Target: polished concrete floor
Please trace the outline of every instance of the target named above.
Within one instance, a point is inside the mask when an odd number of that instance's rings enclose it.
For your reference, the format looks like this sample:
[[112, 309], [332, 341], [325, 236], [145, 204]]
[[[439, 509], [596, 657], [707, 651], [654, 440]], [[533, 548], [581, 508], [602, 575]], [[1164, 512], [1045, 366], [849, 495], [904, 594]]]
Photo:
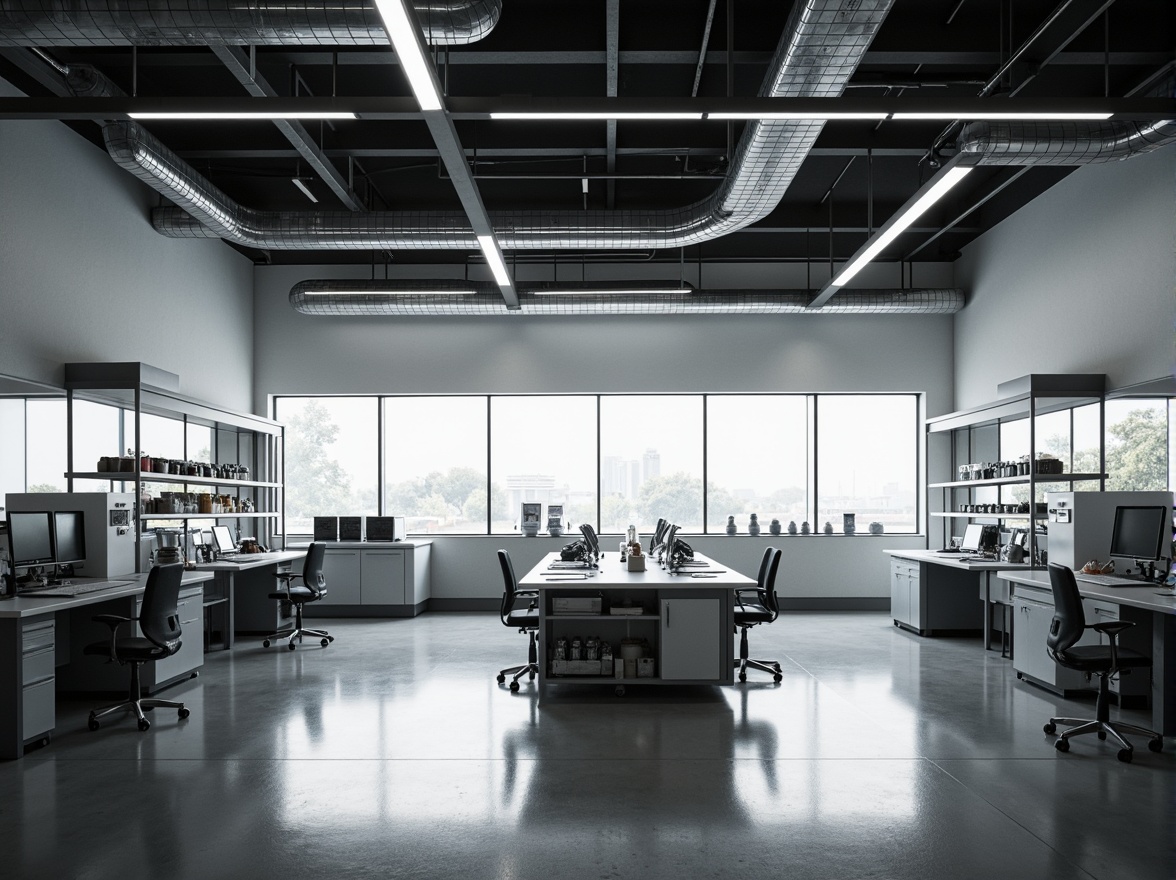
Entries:
[[[763, 674], [732, 688], [648, 689], [617, 698], [609, 687], [564, 686], [538, 706], [532, 684], [513, 694], [494, 680], [496, 669], [525, 659], [525, 639], [485, 614], [428, 614], [414, 620], [322, 621], [338, 638], [330, 648], [266, 649], [246, 638], [233, 651], [209, 654], [201, 677], [168, 689], [193, 710], [186, 722], [161, 709], [145, 734], [129, 718], [86, 731], [88, 701], [58, 700], [58, 733], [50, 745], [0, 766], [0, 876], [18, 878], [267, 878], [271, 877], [569, 878], [914, 878], [1168, 880], [1176, 876], [1176, 741], [1154, 755], [1139, 741], [1133, 765], [1118, 762], [1111, 744], [1084, 737], [1064, 756], [1040, 728], [1050, 713], [1090, 714], [1092, 702], [1060, 699], [1016, 680], [1010, 664], [972, 639], [923, 639], [895, 629], [883, 613], [790, 614], [753, 633], [753, 655], [781, 660], [785, 677], [778, 686]], [[1147, 724], [1150, 715], [1129, 711], [1125, 716]]]

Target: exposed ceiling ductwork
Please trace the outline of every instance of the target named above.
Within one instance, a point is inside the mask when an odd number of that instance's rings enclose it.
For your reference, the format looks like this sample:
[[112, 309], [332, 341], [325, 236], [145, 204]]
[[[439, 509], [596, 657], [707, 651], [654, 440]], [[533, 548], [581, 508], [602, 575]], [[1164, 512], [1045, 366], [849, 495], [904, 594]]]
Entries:
[[[579, 315], [751, 314], [760, 315], [805, 313], [813, 293], [801, 290], [695, 290], [686, 288], [679, 292], [601, 292], [603, 285], [592, 288], [595, 292], [574, 292], [570, 285], [559, 286], [567, 295], [552, 295], [552, 285], [521, 286], [519, 292], [520, 310], [507, 310], [495, 285], [456, 281], [394, 281], [315, 280], [301, 282], [292, 288], [288, 299], [295, 311], [314, 316], [358, 316]], [[966, 301], [962, 289], [914, 289], [844, 290], [819, 313], [846, 314], [952, 314], [962, 309]]]
[[[477, 246], [464, 214], [443, 212], [263, 212], [244, 207], [228, 197], [138, 126], [122, 124], [106, 133], [107, 145], [116, 161], [180, 207], [156, 209], [152, 218], [157, 231], [172, 237], [224, 238], [244, 246], [262, 249], [354, 249], [436, 250], [471, 249]], [[594, 211], [574, 212], [524, 211], [490, 212], [496, 235], [503, 249], [600, 249], [675, 248], [709, 241], [757, 222], [775, 209], [823, 128], [824, 121], [760, 121], [747, 124], [725, 179], [712, 196], [681, 208], [665, 210]], [[800, 0], [793, 7], [759, 94], [777, 97], [835, 97], [841, 95], [889, 11], [893, 0]]]
[[[210, 0], [141, 0], [131, 3], [114, 0], [86, 0], [81, 4], [65, 0], [6, 0], [0, 7], [0, 46], [131, 46], [309, 45], [324, 46], [387, 45], [389, 41], [382, 20], [373, 3], [293, 0], [276, 4]], [[485, 38], [499, 21], [503, 0], [419, 0], [413, 5], [427, 43], [438, 45], [459, 45], [472, 43]]]

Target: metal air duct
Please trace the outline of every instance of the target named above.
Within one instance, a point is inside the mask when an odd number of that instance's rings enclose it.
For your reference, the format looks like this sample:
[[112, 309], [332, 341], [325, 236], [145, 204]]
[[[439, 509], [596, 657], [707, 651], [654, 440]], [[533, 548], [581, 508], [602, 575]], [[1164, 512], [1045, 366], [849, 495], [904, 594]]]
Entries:
[[[806, 310], [813, 292], [801, 290], [717, 290], [646, 293], [591, 293], [549, 296], [545, 285], [519, 288], [520, 310], [508, 310], [495, 284], [455, 281], [357, 281], [332, 279], [303, 281], [293, 287], [288, 295], [291, 306], [300, 313], [318, 316], [411, 316], [530, 315], [563, 316], [701, 314], [953, 314], [964, 307], [965, 299], [962, 289], [888, 289], [844, 291], [817, 313]], [[607, 285], [591, 285], [597, 292]]]
[[[351, 45], [389, 45], [382, 19], [372, 3], [361, 0], [284, 0], [274, 3], [233, 0], [86, 0], [80, 3], [69, 0], [5, 0], [0, 5], [0, 47], [98, 46]], [[503, 0], [418, 0], [413, 4], [426, 41], [432, 44], [461, 45], [484, 39], [499, 21]]]
[[[498, 242], [505, 249], [621, 249], [682, 247], [712, 240], [759, 221], [776, 207], [824, 126], [824, 121], [765, 121], [748, 123], [738, 144], [729, 173], [713, 196], [678, 209], [580, 212], [520, 211], [490, 212]], [[476, 246], [465, 215], [447, 212], [262, 212], [240, 206], [138, 127], [126, 125], [106, 141], [116, 145], [115, 160], [180, 207], [155, 209], [152, 220], [158, 232], [171, 237], [220, 237], [258, 249], [471, 249]], [[833, 97], [841, 95], [890, 9], [893, 0], [797, 0], [759, 95], [786, 97]]]

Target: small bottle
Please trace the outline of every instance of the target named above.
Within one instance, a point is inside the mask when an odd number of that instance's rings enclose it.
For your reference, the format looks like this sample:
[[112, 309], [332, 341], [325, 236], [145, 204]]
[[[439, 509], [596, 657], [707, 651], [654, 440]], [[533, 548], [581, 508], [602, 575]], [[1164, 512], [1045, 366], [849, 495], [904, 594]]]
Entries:
[[627, 537], [627, 542], [631, 545], [637, 542], [637, 531], [635, 525], [631, 524], [628, 526]]

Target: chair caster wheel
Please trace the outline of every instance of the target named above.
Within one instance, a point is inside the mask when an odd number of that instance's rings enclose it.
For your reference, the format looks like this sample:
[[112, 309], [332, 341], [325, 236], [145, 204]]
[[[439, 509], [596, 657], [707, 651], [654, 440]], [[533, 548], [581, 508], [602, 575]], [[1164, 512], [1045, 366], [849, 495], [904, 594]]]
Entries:
[[1055, 744], [1055, 749], [1060, 752], [1068, 752], [1070, 747], [1068, 740], [1064, 739], [1058, 739]]
[[497, 677], [497, 682], [501, 684], [505, 682], [505, 675], [501, 674], [500, 673]]
[[99, 729], [100, 725], [99, 721], [95, 717], [91, 716], [88, 720], [88, 729], [91, 731], [95, 731]]
[[1101, 730], [1096, 733], [1098, 739], [1101, 741], [1105, 741], [1107, 737], [1106, 732]]
[[1117, 756], [1119, 761], [1125, 763], [1131, 763], [1133, 755], [1133, 750], [1129, 749], [1122, 749], [1118, 751]]
[[138, 721], [138, 730], [145, 732], [150, 729], [151, 723], [145, 719]]
[[333, 636], [329, 636], [329, 635], [326, 637], [328, 642], [333, 642], [334, 638]]
[[1149, 740], [1148, 745], [1149, 750], [1157, 753], [1162, 751], [1163, 745], [1163, 741], [1162, 737], [1156, 737]]
[[773, 677], [774, 682], [778, 683], [782, 681], [782, 674], [780, 673], [776, 673]]
[[296, 650], [296, 644], [292, 641], [288, 644], [288, 648], [291, 652], [292, 651]]
[[511, 692], [516, 692], [520, 690], [520, 685], [518, 681], [512, 681], [509, 687]]
[[263, 648], [269, 648], [272, 642], [268, 639], [264, 639], [262, 643]]
[[1017, 672], [1016, 676], [1018, 680], [1022, 680], [1023, 679], [1023, 675], [1021, 672]]
[[1049, 722], [1042, 726], [1044, 734], [1052, 735], [1056, 733], [1056, 726], [1053, 722]]
[[747, 678], [747, 676], [745, 672], [740, 672], [738, 676], [739, 680], [742, 682], [746, 682]]
[[530, 670], [528, 673], [528, 678], [531, 682], [532, 681], [534, 680], [536, 676], [536, 672], [534, 670]]
[[178, 710], [178, 715], [179, 719], [187, 719], [191, 714], [189, 708], [183, 707]]
[[330, 640], [326, 638], [322, 638], [320, 643], [323, 648], [327, 647], [329, 645], [330, 641]]
[[617, 685], [614, 690], [615, 696], [619, 697], [623, 697], [625, 694], [625, 685]]

